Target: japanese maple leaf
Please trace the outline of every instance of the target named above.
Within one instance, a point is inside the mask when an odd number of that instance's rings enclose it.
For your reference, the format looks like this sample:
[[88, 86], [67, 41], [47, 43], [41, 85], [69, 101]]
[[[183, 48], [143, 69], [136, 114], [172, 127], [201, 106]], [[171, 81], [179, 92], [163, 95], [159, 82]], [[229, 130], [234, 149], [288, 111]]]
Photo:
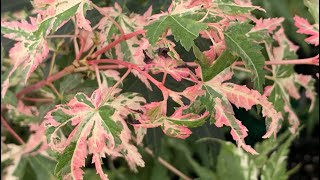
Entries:
[[9, 86], [9, 79], [16, 70], [21, 67], [20, 71], [24, 71], [25, 75], [24, 77], [25, 83], [31, 74], [43, 60], [48, 56], [49, 50], [47, 43], [45, 39], [41, 37], [36, 37], [32, 34], [37, 31], [38, 21], [40, 19], [30, 18], [30, 23], [24, 20], [20, 21], [8, 22], [1, 22], [1, 31], [4, 35], [4, 37], [18, 41], [9, 51], [9, 55], [12, 61], [13, 66], [8, 75], [6, 79], [2, 85], [2, 92], [1, 90], [2, 97], [4, 97]]
[[262, 18], [255, 20], [256, 25], [252, 28], [250, 32], [252, 32], [266, 29], [269, 33], [271, 33], [279, 26], [281, 26], [281, 24], [284, 20], [285, 19], [281, 17], [279, 18], [274, 18], [262, 19]]
[[184, 78], [187, 77], [191, 74], [190, 73], [188, 68], [183, 68], [179, 67], [178, 62], [170, 58], [165, 58], [161, 56], [159, 56], [153, 60], [153, 62], [150, 67], [149, 70], [151, 70], [153, 74], [157, 74], [162, 72], [162, 73], [171, 75], [176, 81], [181, 81], [183, 77]]
[[227, 70], [225, 70], [211, 80], [203, 84], [202, 89], [206, 91], [203, 96], [198, 97], [192, 106], [199, 110], [199, 106], [205, 109], [210, 112], [211, 116], [211, 123], [214, 123], [217, 127], [228, 126], [231, 128], [231, 134], [234, 139], [237, 143], [239, 147], [241, 147], [248, 152], [254, 154], [258, 153], [250, 146], [246, 144], [244, 140], [247, 135], [247, 128], [235, 117], [231, 103], [233, 104], [238, 108], [243, 108], [247, 110], [251, 109], [255, 105], [260, 105], [262, 108], [262, 115], [267, 118], [266, 125], [267, 123], [267, 131], [263, 138], [269, 138], [272, 134], [276, 134], [279, 128], [279, 122], [282, 117], [281, 113], [277, 112], [272, 105], [268, 100], [266, 96], [259, 93], [258, 91], [250, 89], [245, 86], [242, 86], [224, 81], [230, 80], [233, 74]]
[[[58, 164], [55, 173], [61, 177], [71, 177], [74, 179], [82, 179], [84, 171], [80, 168], [85, 165], [85, 160], [88, 155], [92, 153], [92, 160], [101, 179], [108, 179], [106, 174], [102, 170], [101, 164], [102, 164], [101, 158], [108, 154], [111, 158], [120, 157], [124, 157], [127, 161], [131, 169], [136, 170], [136, 165], [144, 167], [144, 162], [136, 147], [130, 143], [131, 137], [131, 132], [123, 118], [134, 110], [139, 110], [143, 107], [140, 104], [145, 102], [144, 98], [140, 97], [135, 93], [126, 93], [118, 95], [120, 89], [101, 88], [97, 90], [89, 97], [82, 93], [76, 94], [74, 98], [65, 105], [59, 105], [53, 110], [48, 113], [45, 118], [45, 122], [47, 129], [48, 144], [52, 149], [60, 152], [64, 152], [58, 159]], [[62, 140], [62, 128], [67, 125], [72, 125], [74, 128], [66, 140]]]
[[203, 5], [203, 8], [210, 8], [208, 7], [212, 6], [212, 1], [210, 0], [192, 0], [188, 2], [189, 4], [185, 7], [187, 8], [191, 8], [195, 6]]
[[[33, 2], [33, 4], [37, 11], [37, 13], [41, 14], [45, 19], [49, 19], [57, 15], [57, 14], [61, 14], [66, 12], [71, 13], [75, 13], [76, 19], [76, 23], [79, 28], [82, 28], [87, 31], [92, 31], [89, 20], [85, 19], [84, 13], [90, 8], [90, 5], [91, 1], [89, 0], [80, 0], [82, 1], [74, 0], [70, 0], [66, 1], [62, 0], [37, 0]], [[63, 20], [62, 24], [66, 23], [70, 18], [72, 16], [65, 16]], [[59, 26], [61, 26], [60, 23]]]
[[307, 20], [296, 15], [293, 19], [294, 19], [295, 23], [295, 26], [299, 28], [298, 29], [297, 32], [301, 34], [305, 34], [310, 36], [304, 40], [310, 44], [315, 44], [313, 45], [318, 46], [319, 44], [319, 24], [317, 24], [311, 25]]
[[191, 132], [190, 127], [196, 127], [201, 125], [205, 122], [207, 115], [208, 117], [209, 112], [206, 112], [201, 115], [191, 113], [187, 114], [183, 114], [183, 110], [188, 107], [179, 107], [169, 118], [165, 114], [165, 102], [163, 101], [161, 102], [153, 102], [144, 106], [145, 108], [145, 113], [137, 118], [140, 124], [134, 124], [135, 127], [141, 127], [148, 128], [161, 127], [164, 133], [169, 136], [184, 139], [190, 136]]
[[237, 141], [239, 147], [243, 147], [243, 149], [252, 154], [258, 154], [251, 146], [246, 144], [244, 140], [244, 139], [248, 134], [247, 132], [248, 130], [241, 122], [234, 117], [234, 113], [232, 109], [231, 111], [231, 106], [227, 106], [228, 108], [227, 110], [226, 106], [223, 106], [222, 103], [221, 99], [217, 98], [215, 100], [215, 117], [216, 121], [215, 124], [217, 127], [221, 127], [224, 125], [231, 127], [231, 131], [230, 132], [233, 138], [233, 139]]
[[34, 7], [41, 7], [37, 18], [30, 18], [30, 23], [24, 20], [20, 21], [6, 22], [1, 22], [1, 33], [4, 34], [4, 37], [18, 41], [9, 51], [9, 55], [13, 63], [13, 66], [2, 85], [2, 89], [1, 93], [3, 98], [9, 86], [9, 80], [11, 76], [17, 69], [21, 67], [21, 71], [23, 72], [25, 83], [30, 76], [30, 75], [48, 55], [49, 49], [45, 38], [51, 31], [55, 32], [60, 27], [66, 23], [72, 16], [76, 14], [77, 23], [78, 27], [82, 28], [88, 31], [92, 31], [89, 21], [84, 18], [84, 13], [87, 9], [90, 1], [82, 0], [84, 1], [64, 1], [60, 0], [52, 1], [41, 1], [39, 0], [34, 2]]
[[[296, 133], [298, 126], [299, 128], [300, 121], [298, 117], [293, 110], [290, 102], [290, 98], [293, 98], [297, 100], [301, 98], [299, 91], [300, 87], [304, 87], [306, 90], [306, 97], [311, 100], [311, 105], [308, 111], [310, 111], [314, 108], [316, 94], [314, 90], [314, 80], [311, 76], [305, 75], [299, 75], [294, 73], [293, 66], [272, 66], [273, 77], [276, 79], [274, 84], [271, 86], [266, 88], [265, 95], [268, 96], [269, 101], [272, 102], [276, 110], [280, 112], [284, 115], [288, 113], [288, 117], [287, 119], [290, 125], [289, 129], [292, 133]], [[288, 59], [296, 58], [296, 53], [298, 49], [298, 46], [294, 45], [285, 35], [283, 27], [281, 27], [273, 35], [274, 40], [276, 40], [278, 45], [276, 47], [270, 46], [267, 49], [269, 55], [270, 61], [285, 61]], [[319, 56], [315, 56], [312, 60], [316, 63], [318, 62]]]

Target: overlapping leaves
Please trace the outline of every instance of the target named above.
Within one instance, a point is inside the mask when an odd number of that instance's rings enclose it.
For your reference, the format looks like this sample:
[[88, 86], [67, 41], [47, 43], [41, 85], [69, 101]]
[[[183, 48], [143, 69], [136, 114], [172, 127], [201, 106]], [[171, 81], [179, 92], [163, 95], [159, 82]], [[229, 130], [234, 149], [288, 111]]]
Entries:
[[9, 55], [13, 63], [13, 67], [6, 78], [6, 79], [2, 85], [2, 97], [4, 97], [9, 85], [9, 79], [13, 72], [17, 70], [17, 68], [25, 74], [24, 79], [26, 82], [30, 75], [48, 55], [49, 49], [45, 38], [51, 31], [54, 32], [74, 15], [77, 14], [78, 27], [90, 30], [91, 28], [88, 21], [84, 17], [84, 12], [88, 6], [88, 1], [79, 2], [75, 1], [64, 2], [56, 1], [51, 1], [49, 2], [35, 2], [35, 6], [39, 8], [45, 8], [41, 10], [40, 9], [37, 18], [30, 18], [30, 23], [24, 20], [20, 21], [6, 22], [1, 22], [1, 33], [4, 34], [4, 37], [18, 41], [10, 51]]

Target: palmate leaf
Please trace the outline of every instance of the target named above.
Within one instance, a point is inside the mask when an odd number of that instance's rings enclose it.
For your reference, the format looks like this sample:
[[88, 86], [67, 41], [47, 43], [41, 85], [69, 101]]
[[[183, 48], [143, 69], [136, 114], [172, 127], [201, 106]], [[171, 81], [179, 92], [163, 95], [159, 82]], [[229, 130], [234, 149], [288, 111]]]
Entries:
[[[126, 34], [132, 33], [140, 28], [141, 29], [140, 25], [132, 18], [130, 18], [122, 12], [122, 10], [119, 5], [116, 4], [115, 7], [111, 7], [106, 11], [100, 11], [107, 17], [104, 17], [100, 20], [99, 25], [101, 40], [99, 47], [103, 47], [113, 41], [114, 38], [120, 36], [120, 31], [108, 17], [111, 16], [121, 27]], [[115, 51], [111, 51], [106, 52], [106, 55], [115, 58], [122, 59], [126, 61], [132, 62], [136, 64], [142, 64], [144, 56], [142, 55], [137, 56], [135, 55], [138, 50], [139, 45], [143, 42], [137, 37], [133, 37], [115, 46]], [[135, 15], [139, 17], [139, 15]]]
[[[47, 157], [39, 154], [38, 154], [34, 156], [23, 156], [20, 161], [14, 173], [15, 176], [20, 177], [17, 179], [29, 179], [27, 178], [38, 180], [47, 179], [52, 180], [56, 180], [57, 178], [53, 173], [54, 165], [55, 167], [56, 162], [50, 158]], [[32, 173], [33, 177], [29, 177]]]
[[66, 3], [62, 3], [53, 1], [40, 5], [46, 5], [46, 7], [51, 9], [44, 10], [38, 13], [42, 14], [42, 18], [40, 15], [36, 18], [30, 18], [31, 24], [23, 20], [20, 22], [16, 21], [10, 22], [1, 22], [1, 33], [4, 34], [4, 37], [18, 41], [10, 51], [9, 55], [13, 62], [13, 67], [9, 73], [6, 79], [2, 85], [2, 97], [4, 97], [7, 90], [9, 86], [9, 79], [13, 72], [14, 72], [18, 69], [23, 72], [25, 83], [30, 76], [30, 75], [47, 56], [48, 56], [49, 50], [45, 37], [50, 31], [54, 32], [74, 15], [77, 13], [79, 27], [88, 27], [81, 22], [88, 22], [82, 17], [84, 9], [88, 2], [84, 2], [70, 1]]
[[[313, 109], [315, 101], [316, 94], [314, 90], [314, 79], [310, 76], [298, 74], [294, 73], [294, 69], [292, 65], [280, 66], [281, 65], [272, 66], [273, 77], [275, 80], [273, 85], [265, 89], [265, 95], [268, 96], [268, 100], [274, 105], [275, 109], [283, 114], [284, 117], [288, 112], [288, 117], [286, 118], [288, 121], [290, 126], [289, 130], [293, 133], [295, 133], [300, 123], [298, 116], [294, 112], [290, 102], [290, 98], [293, 98], [297, 100], [301, 98], [299, 91], [299, 86], [305, 87], [306, 91], [306, 96], [311, 100], [311, 104], [309, 110], [310, 111]], [[270, 61], [284, 61], [287, 59], [296, 59], [297, 57], [296, 52], [298, 48], [288, 39], [284, 33], [284, 29], [282, 27], [275, 32], [273, 37], [276, 42], [277, 40], [278, 46], [274, 47], [269, 44], [269, 49], [266, 49], [271, 53], [268, 53], [270, 57]]]
[[[293, 77], [290, 77], [286, 78], [278, 79], [277, 81], [266, 93], [271, 95], [267, 98], [274, 106], [276, 110], [280, 112], [284, 115], [288, 112], [288, 118], [287, 118], [290, 125], [290, 126], [289, 130], [293, 133], [295, 133], [300, 124], [300, 121], [298, 117], [293, 110], [293, 109], [290, 103], [290, 96], [291, 96], [296, 99], [300, 98], [299, 90], [297, 86], [295, 85]], [[313, 94], [313, 99], [315, 95], [316, 94]]]
[[303, 1], [305, 5], [306, 6], [307, 6], [310, 13], [313, 17], [315, 21], [316, 24], [319, 24], [319, 1], [317, 0], [305, 0]]
[[[53, 171], [56, 161], [47, 156], [45, 153], [41, 154], [31, 154], [25, 151], [24, 147], [13, 144], [6, 144], [3, 142], [1, 142], [1, 178], [6, 179], [14, 180], [23, 179], [33, 179], [38, 180], [47, 179], [54, 180], [58, 179], [54, 176]], [[10, 163], [8, 165], [4, 165], [5, 161]]]
[[227, 47], [228, 50], [234, 55], [240, 57], [245, 64], [246, 67], [251, 70], [252, 74], [252, 80], [256, 89], [260, 92], [262, 92], [263, 85], [265, 81], [263, 67], [265, 65], [265, 61], [264, 57], [261, 52], [262, 47], [255, 43], [252, 39], [248, 38], [246, 34], [249, 32], [252, 27], [251, 25], [244, 23], [236, 23], [232, 25], [231, 25], [227, 31], [225, 33], [225, 39]]
[[[5, 37], [19, 41], [22, 41], [16, 43], [13, 48], [10, 48], [9, 55], [13, 63], [13, 66], [2, 85], [2, 89], [1, 93], [3, 98], [5, 96], [6, 92], [10, 85], [10, 81], [9, 80], [13, 73], [18, 69], [22, 72], [22, 77], [23, 75], [25, 83], [31, 74], [43, 60], [48, 56], [49, 50], [47, 43], [44, 38], [40, 37], [38, 38], [31, 35], [36, 27], [36, 24], [30, 24], [26, 22], [12, 22], [8, 23], [4, 22], [1, 25], [1, 31]], [[28, 34], [27, 37], [24, 33]]]
[[[249, 154], [246, 154], [243, 150], [238, 148], [233, 144], [229, 142], [223, 142], [223, 141], [220, 143], [222, 146], [219, 153], [216, 168], [217, 166], [217, 173], [218, 179], [228, 179], [233, 180], [231, 179], [248, 180], [256, 180], [258, 175], [258, 169], [255, 165], [253, 161], [249, 158]], [[225, 168], [225, 167], [229, 167], [230, 168]], [[224, 178], [227, 177], [229, 178]]]
[[164, 115], [164, 102], [153, 102], [144, 106], [146, 110], [145, 114], [138, 118], [140, 124], [134, 124], [135, 127], [152, 128], [160, 126], [165, 134], [169, 136], [184, 139], [190, 136], [191, 132], [190, 128], [197, 127], [203, 125], [208, 116], [209, 112], [206, 112], [201, 115], [193, 114], [194, 113], [183, 114], [183, 107], [178, 108], [170, 117]]
[[235, 0], [217, 0], [213, 2], [216, 4], [217, 4], [218, 8], [224, 12], [225, 13], [231, 15], [240, 15], [247, 14], [256, 9], [263, 11], [265, 11], [265, 10], [258, 6], [253, 6], [250, 1]]
[[[59, 157], [57, 166], [55, 171], [57, 176], [64, 178], [70, 177], [74, 179], [82, 179], [84, 171], [80, 168], [84, 166], [86, 157], [92, 153], [92, 160], [101, 179], [108, 179], [101, 166], [102, 162], [101, 158], [107, 154], [112, 157], [124, 157], [132, 170], [136, 170], [136, 165], [140, 166], [144, 166], [144, 162], [138, 152], [136, 147], [130, 144], [131, 133], [124, 119], [123, 118], [130, 114], [132, 110], [141, 110], [141, 104], [146, 101], [134, 93], [127, 93], [116, 95], [120, 92], [119, 88], [112, 91], [109, 89], [99, 89], [94, 92], [90, 98], [82, 93], [78, 93], [67, 105], [60, 105], [46, 115], [45, 120], [47, 131], [48, 144], [52, 149], [62, 153]], [[63, 129], [67, 124], [75, 127], [65, 140], [63, 133]], [[108, 99], [104, 99], [107, 95]]]
[[[287, 160], [286, 162], [289, 152], [289, 148], [293, 140], [294, 140], [298, 133], [294, 135], [290, 135], [288, 131], [285, 131], [279, 138], [279, 140], [270, 139], [262, 143], [256, 145], [257, 149], [259, 149], [263, 150], [263, 154], [260, 158], [260, 159], [264, 159], [264, 161], [258, 163], [262, 164], [261, 175], [261, 179], [265, 180], [269, 180], [276, 179], [283, 180], [288, 179], [289, 175], [287, 169]], [[271, 154], [267, 160], [266, 158], [268, 153], [272, 153]]]
[[156, 21], [149, 25], [145, 28], [147, 31], [146, 36], [151, 44], [154, 45], [158, 40], [161, 35], [165, 30], [170, 28], [174, 37], [176, 41], [180, 41], [181, 45], [188, 51], [189, 51], [194, 43], [193, 41], [199, 36], [199, 32], [206, 29], [207, 25], [203, 23], [199, 22], [197, 22], [189, 18], [181, 17], [178, 15], [167, 15], [169, 16], [162, 17], [160, 20]]
[[293, 19], [294, 19], [295, 23], [295, 26], [298, 27], [298, 33], [303, 34], [309, 35], [309, 37], [305, 39], [306, 42], [313, 45], [318, 46], [319, 44], [319, 24], [317, 24], [311, 25], [307, 20], [296, 15]]
[[281, 17], [279, 18], [275, 18], [261, 19], [263, 18], [256, 20], [255, 21], [256, 25], [251, 29], [250, 33], [253, 32], [264, 30], [266, 30], [270, 33], [272, 33], [277, 27], [281, 25], [281, 24], [285, 19]]
[[279, 120], [282, 119], [282, 115], [275, 110], [273, 106], [268, 100], [266, 96], [260, 94], [258, 91], [249, 89], [245, 86], [242, 86], [230, 83], [226, 83], [223, 81], [229, 80], [232, 76], [232, 72], [224, 71], [203, 85], [203, 90], [205, 90], [205, 94], [197, 99], [191, 106], [196, 112], [206, 109], [211, 115], [211, 123], [215, 123], [216, 126], [221, 127], [224, 125], [231, 127], [231, 132], [232, 136], [239, 146], [240, 146], [245, 150], [253, 154], [257, 153], [253, 148], [245, 143], [244, 139], [247, 135], [247, 128], [241, 124], [241, 122], [234, 117], [234, 113], [231, 104], [233, 104], [239, 108], [244, 108], [247, 110], [251, 109], [253, 105], [260, 105], [262, 108], [262, 115], [267, 118], [271, 118], [265, 122], [270, 124], [265, 135], [264, 134], [263, 138], [268, 138], [273, 134], [275, 135], [277, 133], [279, 125]]

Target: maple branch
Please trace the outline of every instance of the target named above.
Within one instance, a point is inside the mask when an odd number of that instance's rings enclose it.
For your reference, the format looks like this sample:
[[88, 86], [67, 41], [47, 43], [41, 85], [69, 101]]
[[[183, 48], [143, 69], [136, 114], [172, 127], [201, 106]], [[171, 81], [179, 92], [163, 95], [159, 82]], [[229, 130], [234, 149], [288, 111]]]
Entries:
[[94, 59], [95, 58], [101, 54], [105, 52], [119, 43], [125, 40], [131, 39], [131, 38], [140, 34], [143, 34], [147, 31], [143, 30], [139, 30], [128, 34], [123, 35], [117, 39], [110, 43], [104, 47], [95, 52], [90, 58]]
[[[300, 65], [298, 64], [303, 65], [303, 64], [308, 65], [314, 65], [319, 66], [319, 55], [317, 55], [317, 56], [309, 58], [303, 59], [286, 60], [276, 61], [265, 61], [265, 64], [268, 65]], [[241, 61], [239, 61], [234, 63], [236, 65], [243, 65], [245, 64]]]
[[99, 67], [95, 65], [94, 67], [97, 81], [98, 83], [98, 87], [101, 88], [102, 87], [101, 84], [102, 86], [101, 80], [100, 73], [98, 68]]
[[109, 96], [117, 86], [119, 86], [122, 81], [123, 83], [123, 81], [130, 73], [132, 69], [131, 66], [129, 66], [127, 71], [126, 72], [117, 83], [113, 85], [106, 95], [102, 100], [102, 103], [100, 104], [104, 104], [108, 98]]
[[56, 52], [55, 50], [51, 59], [49, 72], [48, 75], [50, 76], [52, 73], [55, 61], [57, 53]]
[[[149, 80], [154, 84], [161, 90], [167, 90], [163, 84], [155, 79], [150, 75], [146, 72], [144, 71], [139, 67], [135, 64], [134, 64], [127, 62], [115, 59], [100, 59], [98, 60], [88, 60], [88, 64], [92, 64], [103, 63], [109, 63], [122, 65], [128, 67], [130, 67], [135, 70], [142, 74]], [[100, 66], [99, 67], [100, 69]]]
[[126, 72], [121, 78], [112, 88], [114, 89], [118, 86], [119, 86], [120, 83], [123, 82], [124, 79], [128, 76], [131, 71], [132, 68], [130, 67], [128, 67], [128, 70]]
[[[189, 177], [177, 169], [168, 162], [162, 158], [160, 157], [158, 157], [157, 160], [164, 166], [178, 176], [186, 180], [191, 180], [193, 179]], [[154, 157], [154, 155], [151, 149], [150, 149], [146, 147], [146, 148], [143, 149], [151, 156]]]
[[21, 98], [26, 101], [35, 102], [48, 102], [46, 103], [50, 102], [53, 102], [54, 100], [55, 99], [47, 98], [36, 98], [26, 97]]
[[61, 101], [62, 97], [62, 96], [51, 82], [47, 84], [58, 97]]
[[155, 79], [150, 75], [146, 72], [142, 70], [141, 69], [138, 65], [123, 61], [115, 59], [100, 59], [98, 60], [88, 60], [88, 64], [92, 64], [103, 63], [110, 63], [122, 65], [126, 66], [127, 68], [131, 68], [137, 71], [141, 74], [143, 75], [150, 81], [160, 89], [163, 95], [164, 100], [166, 100], [168, 97], [168, 93], [171, 91], [167, 88], [160, 82]]
[[80, 42], [80, 49], [76, 56], [76, 60], [78, 60], [82, 57], [81, 56], [83, 53], [86, 42], [86, 39], [82, 38], [84, 37], [79, 36]]
[[25, 143], [22, 139], [11, 127], [3, 117], [1, 115], [1, 122], [2, 124], [14, 138], [18, 141], [19, 141], [20, 144], [25, 144]]
[[46, 36], [46, 38], [74, 38], [78, 36], [75, 35], [50, 35]]
[[164, 85], [166, 80], [167, 74], [167, 72], [164, 72], [163, 78], [162, 81], [163, 86]]
[[103, 69], [101, 70], [108, 69], [120, 69], [127, 68], [125, 66], [117, 65], [103, 65], [99, 66], [99, 69]]
[[75, 66], [73, 64], [69, 66], [68, 66], [61, 71], [53, 75], [48, 77], [47, 79], [40, 81], [37, 83], [27, 87], [23, 89], [19, 92], [18, 92], [16, 96], [17, 98], [21, 98], [23, 95], [33, 91], [42, 87], [49, 84], [54, 81], [61, 78], [66, 75], [71, 73], [75, 70]]

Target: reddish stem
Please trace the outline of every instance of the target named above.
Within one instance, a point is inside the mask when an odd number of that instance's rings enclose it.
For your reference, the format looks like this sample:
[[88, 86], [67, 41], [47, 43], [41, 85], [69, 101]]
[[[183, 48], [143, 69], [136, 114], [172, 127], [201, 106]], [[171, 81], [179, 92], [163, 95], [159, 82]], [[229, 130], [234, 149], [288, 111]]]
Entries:
[[15, 139], [19, 141], [20, 144], [25, 144], [25, 143], [22, 139], [11, 127], [3, 117], [1, 115], [1, 122], [2, 124]]
[[[159, 89], [163, 90], [164, 87], [161, 82], [158, 81], [151, 76], [146, 72], [140, 69], [137, 65], [123, 61], [114, 59], [101, 59], [97, 60], [88, 60], [88, 64], [106, 63], [118, 64], [121, 65], [128, 67], [130, 67], [135, 70], [142, 74], [158, 87]], [[100, 69], [100, 66], [99, 67]]]
[[53, 75], [48, 77], [47, 79], [40, 81], [37, 83], [27, 87], [21, 90], [16, 96], [17, 98], [21, 98], [23, 95], [33, 91], [42, 87], [49, 84], [54, 81], [61, 78], [66, 75], [74, 71], [75, 68], [74, 65], [69, 65], [71, 66], [68, 66], [61, 71]]
[[86, 39], [83, 37], [79, 36], [80, 42], [80, 48], [79, 52], [76, 56], [76, 60], [78, 60], [82, 57], [81, 56], [83, 53], [86, 42]]
[[92, 54], [90, 58], [94, 59], [95, 58], [101, 54], [105, 52], [113, 47], [122, 41], [127, 40], [131, 38], [140, 34], [143, 34], [147, 31], [143, 30], [141, 30], [127, 34], [124, 35], [119, 37], [119, 38], [109, 44], [97, 51], [93, 54]]
[[47, 103], [55, 101], [54, 100], [50, 98], [36, 98], [26, 97], [21, 98], [26, 101], [35, 102], [46, 102]]
[[99, 66], [99, 69], [103, 69], [101, 70], [108, 69], [121, 69], [125, 68], [125, 66], [117, 65], [103, 65]]
[[[299, 65], [297, 64], [303, 65], [301, 64], [310, 65], [315, 65], [319, 66], [319, 55], [317, 55], [317, 56], [309, 58], [303, 59], [288, 60], [274, 61], [265, 61], [265, 65]], [[244, 65], [244, 63], [239, 61], [234, 63], [236, 65]]]
[[166, 80], [167, 74], [167, 72], [165, 72], [163, 76], [162, 83], [164, 85]]

